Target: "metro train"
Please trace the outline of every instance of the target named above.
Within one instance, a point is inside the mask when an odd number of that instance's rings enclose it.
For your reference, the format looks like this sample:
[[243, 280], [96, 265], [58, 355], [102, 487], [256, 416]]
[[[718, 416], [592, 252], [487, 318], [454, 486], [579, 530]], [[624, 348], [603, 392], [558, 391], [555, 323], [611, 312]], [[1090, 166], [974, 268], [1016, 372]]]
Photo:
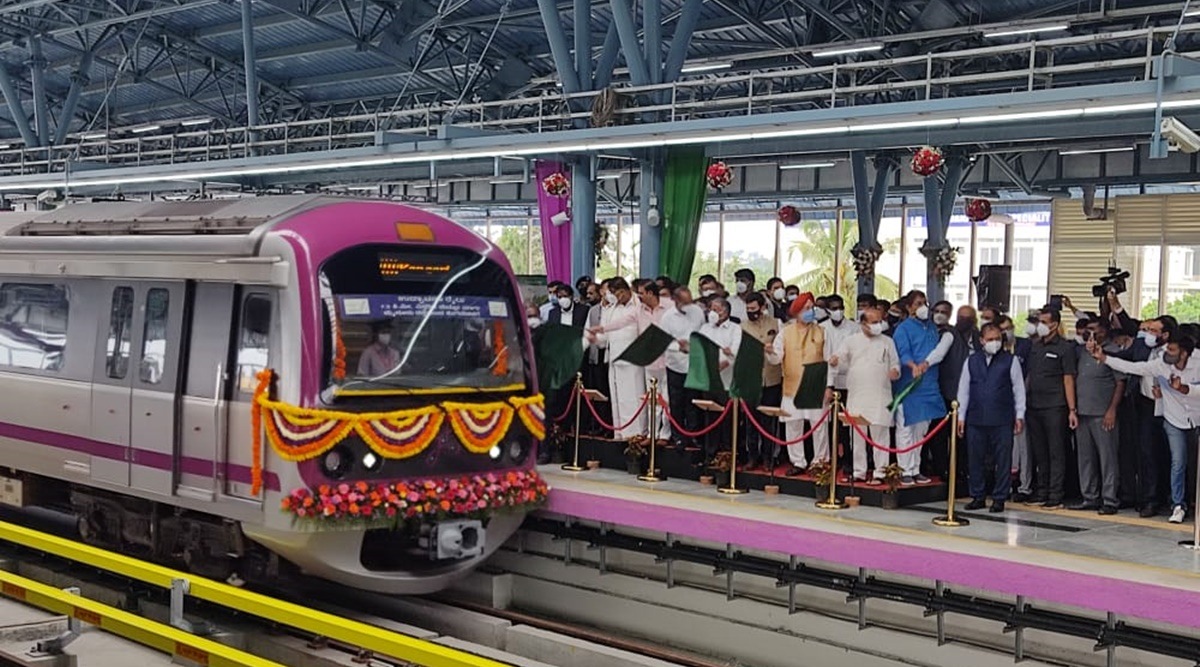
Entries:
[[76, 515], [80, 537], [89, 543], [240, 583], [302, 573], [377, 592], [416, 594], [437, 591], [478, 565], [517, 529], [525, 513], [545, 499], [547, 488], [535, 470], [536, 448], [544, 433], [544, 413], [518, 286], [506, 257], [485, 239], [445, 218], [405, 205], [314, 196], [283, 196], [182, 202], [96, 202], [0, 218], [0, 504], [65, 509]]

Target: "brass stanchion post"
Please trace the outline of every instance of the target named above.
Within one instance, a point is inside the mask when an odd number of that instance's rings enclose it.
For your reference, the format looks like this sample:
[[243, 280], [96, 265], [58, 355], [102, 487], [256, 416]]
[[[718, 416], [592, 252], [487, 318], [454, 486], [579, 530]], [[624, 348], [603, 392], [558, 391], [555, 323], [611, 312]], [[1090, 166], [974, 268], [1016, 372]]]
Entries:
[[650, 446], [649, 467], [646, 473], [637, 477], [639, 481], [652, 483], [662, 481], [656, 474], [656, 447], [658, 426], [657, 421], [658, 395], [657, 390], [658, 382], [657, 378], [651, 378], [648, 397], [649, 418], [648, 422], [649, 430]]
[[948, 489], [949, 496], [947, 506], [947, 514], [933, 519], [932, 524], [947, 527], [959, 527], [969, 525], [969, 520], [955, 517], [957, 465], [957, 455], [958, 437], [957, 433], [958, 417], [958, 404], [955, 400], [951, 405], [950, 423], [946, 426], [951, 428], [950, 437], [950, 467]]
[[725, 494], [741, 494], [748, 493], [746, 489], [738, 488], [736, 483], [737, 451], [739, 416], [739, 412], [741, 405], [740, 399], [736, 398], [730, 398], [730, 403], [732, 423], [731, 428], [732, 433], [730, 479], [728, 487], [719, 487], [718, 492]]
[[827, 499], [817, 502], [816, 506], [821, 509], [834, 510], [846, 509], [847, 504], [836, 497], [837, 464], [836, 458], [839, 441], [838, 417], [840, 413], [840, 396], [835, 390], [831, 407], [831, 414], [833, 425], [833, 432], [829, 455], [829, 489]]
[[562, 465], [562, 470], [576, 472], [585, 470], [585, 467], [579, 465], [579, 450], [581, 423], [581, 415], [582, 403], [584, 400], [582, 377], [582, 373], [577, 373], [576, 380], [574, 387], [576, 405], [575, 416], [574, 451], [572, 463]]

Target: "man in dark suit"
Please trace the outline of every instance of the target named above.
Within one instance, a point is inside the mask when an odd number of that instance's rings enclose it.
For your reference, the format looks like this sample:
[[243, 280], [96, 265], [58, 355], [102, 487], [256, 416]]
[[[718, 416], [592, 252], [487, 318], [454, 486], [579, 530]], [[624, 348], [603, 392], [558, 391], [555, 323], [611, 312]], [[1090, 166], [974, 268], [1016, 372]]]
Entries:
[[[588, 308], [577, 303], [574, 298], [574, 290], [568, 285], [559, 282], [556, 288], [555, 295], [544, 324], [558, 324], [579, 329], [581, 344], [588, 317]], [[573, 381], [545, 395], [547, 419], [557, 418], [565, 410], [575, 386]], [[549, 462], [550, 458], [549, 447], [539, 448], [539, 464]]]

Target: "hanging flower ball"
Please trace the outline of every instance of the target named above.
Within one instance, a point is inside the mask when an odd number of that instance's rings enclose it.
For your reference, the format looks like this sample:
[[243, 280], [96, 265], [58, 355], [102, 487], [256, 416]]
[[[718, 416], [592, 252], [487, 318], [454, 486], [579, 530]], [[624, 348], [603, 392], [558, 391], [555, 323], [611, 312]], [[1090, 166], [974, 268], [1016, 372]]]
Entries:
[[561, 198], [567, 196], [570, 191], [570, 185], [566, 176], [559, 171], [548, 176], [543, 180], [542, 184], [545, 191], [548, 195]]
[[944, 157], [942, 152], [935, 147], [929, 146], [924, 146], [915, 152], [912, 158], [910, 166], [913, 172], [918, 175], [924, 177], [929, 177], [939, 172], [944, 163]]
[[966, 215], [969, 220], [976, 223], [988, 220], [992, 214], [992, 206], [990, 201], [986, 199], [969, 199], [966, 206]]
[[860, 278], [869, 278], [874, 276], [876, 263], [882, 255], [882, 247], [855, 245], [851, 250], [851, 254], [856, 275]]
[[791, 205], [785, 205], [780, 207], [777, 213], [778, 221], [785, 226], [794, 226], [800, 222], [800, 213], [798, 207]]
[[706, 173], [706, 179], [709, 186], [717, 190], [719, 190], [731, 184], [733, 179], [733, 171], [722, 161], [718, 161], [709, 166]]

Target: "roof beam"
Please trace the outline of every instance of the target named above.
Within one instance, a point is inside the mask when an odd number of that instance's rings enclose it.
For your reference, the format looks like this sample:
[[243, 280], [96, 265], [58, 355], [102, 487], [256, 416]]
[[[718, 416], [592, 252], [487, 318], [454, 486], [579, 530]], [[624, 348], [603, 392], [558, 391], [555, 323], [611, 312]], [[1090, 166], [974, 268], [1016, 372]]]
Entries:
[[27, 147], [33, 147], [38, 145], [37, 138], [32, 129], [12, 77], [6, 66], [0, 62], [0, 91], [3, 95], [11, 117], [21, 136], [23, 141]]

